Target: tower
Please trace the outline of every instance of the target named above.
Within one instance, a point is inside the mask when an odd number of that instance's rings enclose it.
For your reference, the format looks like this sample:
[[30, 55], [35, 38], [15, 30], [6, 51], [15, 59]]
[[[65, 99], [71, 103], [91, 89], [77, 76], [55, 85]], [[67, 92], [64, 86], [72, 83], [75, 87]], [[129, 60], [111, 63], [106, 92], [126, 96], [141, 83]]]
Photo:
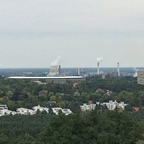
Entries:
[[119, 63], [118, 61], [117, 66], [117, 76], [120, 76]]
[[59, 74], [61, 74], [61, 66], [60, 64], [58, 70]]
[[97, 75], [101, 75], [100, 74], [99, 62], [97, 64]]

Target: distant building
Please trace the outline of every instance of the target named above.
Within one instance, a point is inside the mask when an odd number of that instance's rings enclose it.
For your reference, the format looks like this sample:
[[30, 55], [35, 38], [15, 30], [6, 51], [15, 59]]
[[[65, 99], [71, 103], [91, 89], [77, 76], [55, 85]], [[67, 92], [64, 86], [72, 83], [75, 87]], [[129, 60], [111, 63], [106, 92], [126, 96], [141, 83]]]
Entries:
[[4, 104], [0, 105], [0, 110], [7, 109], [8, 109], [7, 105], [2, 105]]
[[36, 81], [44, 79], [44, 81], [45, 79], [47, 83], [53, 82], [54, 83], [61, 83], [59, 84], [64, 83], [68, 80], [75, 82], [83, 81], [86, 79], [84, 77], [80, 76], [57, 76], [51, 77], [53, 76], [47, 77], [49, 76], [43, 77], [31, 77], [17, 76], [12, 76], [7, 78], [12, 79], [28, 79]]
[[94, 110], [96, 108], [96, 104], [91, 104], [87, 105], [85, 102], [84, 104], [80, 106], [81, 111], [87, 111]]
[[[7, 78], [12, 79], [28, 79], [32, 80], [38, 84], [45, 84], [53, 82], [51, 83], [57, 83], [61, 84], [66, 82], [68, 80], [75, 82], [77, 82], [85, 80], [85, 77], [79, 75], [79, 76], [70, 75], [65, 73], [66, 74], [62, 74], [61, 70], [61, 66], [56, 64], [57, 65], [52, 65], [50, 66], [50, 70], [47, 76], [30, 76], [32, 75], [31, 72], [26, 72], [27, 75], [23, 76], [11, 76]], [[47, 82], [41, 82], [41, 80], [45, 80]], [[80, 71], [81, 73], [81, 68]]]
[[[8, 110], [8, 109], [7, 105], [0, 105], [0, 116], [10, 115], [14, 115], [18, 114], [23, 115], [33, 115], [37, 113], [37, 111], [41, 112], [45, 111], [45, 112], [49, 113], [49, 108], [45, 107], [41, 107], [40, 105], [36, 106], [35, 105], [32, 109], [22, 108], [17, 108], [17, 110], [15, 111]], [[55, 107], [57, 108], [52, 108], [53, 113], [57, 115], [58, 115], [60, 111], [64, 114], [67, 115], [72, 114], [72, 111], [69, 109], [63, 109], [59, 107]]]
[[133, 108], [133, 112], [138, 112], [139, 111], [139, 107], [133, 107], [132, 110]]
[[60, 72], [59, 67], [58, 65], [53, 66], [52, 64], [50, 67], [50, 71], [48, 75], [49, 76], [55, 76], [59, 75], [59, 70]]
[[34, 115], [35, 113], [35, 111], [30, 109], [24, 108], [17, 108], [17, 114], [26, 115]]
[[53, 114], [54, 112], [57, 116], [58, 115], [60, 111], [64, 114], [67, 115], [72, 114], [72, 111], [69, 109], [63, 109], [59, 107], [55, 108], [52, 108]]
[[42, 108], [39, 104], [38, 106], [34, 106], [33, 109], [35, 112], [36, 113], [38, 111], [42, 112], [45, 111], [48, 113], [49, 113], [49, 108], [43, 107]]
[[123, 102], [118, 103], [116, 100], [115, 101], [111, 101], [100, 104], [102, 105], [106, 105], [106, 107], [110, 110], [115, 110], [113, 109], [118, 108], [124, 110], [125, 108], [125, 106], [129, 105], [127, 104], [126, 104]]
[[105, 74], [102, 74], [102, 79], [105, 79], [106, 78]]
[[7, 105], [0, 105], [0, 116], [8, 115], [12, 114], [10, 115], [15, 115], [16, 113], [16, 112], [8, 110], [8, 109]]
[[62, 113], [64, 113], [66, 115], [72, 114], [72, 111], [69, 109], [62, 109]]
[[140, 84], [144, 85], [144, 70], [138, 70], [137, 73], [138, 74], [137, 77], [137, 83]]
[[106, 106], [108, 110], [113, 110], [117, 108], [120, 109], [124, 110], [126, 108], [124, 107], [128, 105], [123, 102], [118, 103], [117, 101], [108, 101], [110, 102], [99, 103], [101, 102], [96, 102], [96, 104], [90, 104], [88, 105], [84, 103], [84, 104], [80, 106], [82, 112], [83, 111], [87, 111], [96, 109], [96, 106]]

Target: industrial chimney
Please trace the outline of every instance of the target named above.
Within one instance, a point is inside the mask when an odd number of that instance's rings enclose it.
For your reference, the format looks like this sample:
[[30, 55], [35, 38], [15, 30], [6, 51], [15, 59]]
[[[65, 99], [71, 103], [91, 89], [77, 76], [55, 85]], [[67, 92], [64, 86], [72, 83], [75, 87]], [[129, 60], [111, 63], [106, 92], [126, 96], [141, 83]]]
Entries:
[[120, 76], [119, 63], [118, 61], [117, 66], [117, 76]]
[[103, 61], [104, 58], [102, 57], [98, 57], [97, 60], [97, 75], [100, 75], [100, 72], [99, 63]]
[[61, 73], [61, 66], [60, 64], [58, 70], [60, 76]]
[[97, 64], [97, 75], [101, 75], [100, 74], [99, 62]]

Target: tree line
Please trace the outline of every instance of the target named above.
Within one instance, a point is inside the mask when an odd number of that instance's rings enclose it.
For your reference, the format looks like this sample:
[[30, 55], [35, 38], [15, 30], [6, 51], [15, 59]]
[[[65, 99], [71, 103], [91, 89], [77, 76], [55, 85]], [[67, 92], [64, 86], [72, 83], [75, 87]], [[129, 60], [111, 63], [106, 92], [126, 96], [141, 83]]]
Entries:
[[[74, 87], [73, 82], [69, 81], [63, 84], [49, 83], [45, 85], [40, 85], [36, 83], [31, 80], [19, 80], [5, 79], [1, 78], [0, 81], [0, 103], [3, 104], [7, 104], [10, 110], [15, 110], [20, 107], [32, 108], [34, 106], [38, 105], [50, 107], [50, 106], [55, 107], [69, 108], [73, 111], [75, 112], [79, 110], [79, 105], [83, 104], [84, 103], [88, 103], [88, 101], [92, 101], [93, 103], [98, 102], [107, 102], [110, 100], [116, 100], [119, 102], [123, 101], [124, 102], [128, 104], [129, 104], [129, 110], [133, 107], [143, 107], [144, 105], [144, 86], [142, 85], [138, 85], [137, 82], [136, 78], [130, 77], [117, 77], [111, 78], [107, 77], [104, 80], [97, 76], [92, 76], [94, 77], [87, 77], [85, 81], [80, 82], [76, 85]], [[106, 90], [110, 90], [112, 92], [111, 94], [107, 94]], [[101, 89], [101, 91], [99, 90], [97, 89]]]

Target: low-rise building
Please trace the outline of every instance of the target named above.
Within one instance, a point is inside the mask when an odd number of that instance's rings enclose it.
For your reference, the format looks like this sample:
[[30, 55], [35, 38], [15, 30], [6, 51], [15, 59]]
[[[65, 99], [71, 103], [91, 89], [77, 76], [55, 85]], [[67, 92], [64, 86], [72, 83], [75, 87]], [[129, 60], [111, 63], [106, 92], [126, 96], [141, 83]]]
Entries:
[[64, 114], [67, 115], [72, 114], [72, 111], [69, 109], [63, 109], [59, 107], [55, 108], [52, 108], [53, 114], [54, 112], [57, 116], [58, 115], [60, 111]]
[[24, 108], [17, 108], [17, 114], [26, 115], [33, 115], [37, 113], [34, 111], [35, 110]]
[[137, 83], [139, 84], [144, 85], [144, 70], [138, 70], [137, 73]]
[[34, 106], [33, 109], [35, 112], [40, 111], [40, 112], [45, 111], [48, 113], [49, 113], [49, 108], [43, 107], [42, 108], [39, 104], [38, 106]]
[[87, 105], [85, 102], [84, 104], [80, 106], [81, 110], [81, 111], [85, 111], [94, 110], [96, 108], [96, 104], [91, 104]]
[[62, 108], [58, 107], [56, 108], [52, 108], [53, 114], [54, 112], [57, 116], [61, 110], [62, 112]]
[[0, 110], [7, 109], [8, 109], [7, 105], [5, 105], [1, 104], [0, 106]]
[[88, 104], [84, 103], [84, 104], [80, 106], [82, 112], [83, 111], [87, 111], [96, 109], [96, 106], [106, 106], [108, 110], [115, 110], [113, 109], [118, 108], [124, 110], [125, 106], [129, 105], [127, 104], [126, 104], [123, 102], [118, 103], [116, 100], [115, 101], [103, 102], [105, 103], [96, 102], [96, 104]]
[[13, 111], [8, 110], [8, 109], [7, 105], [0, 105], [0, 116], [8, 115], [12, 114], [10, 115], [15, 115], [16, 113], [17, 112]]
[[9, 115], [14, 115], [18, 114], [14, 111], [8, 110], [9, 109], [5, 109], [0, 111], [0, 116]]
[[[8, 110], [8, 109], [7, 105], [0, 105], [0, 116], [9, 115], [21, 114], [22, 115], [33, 115], [37, 113], [37, 111], [41, 111], [39, 112], [46, 111], [48, 114], [49, 112], [49, 108], [45, 107], [41, 107], [40, 105], [36, 106], [33, 107], [33, 109], [21, 108], [17, 108], [17, 110], [15, 111]], [[73, 112], [69, 109], [63, 109], [59, 107], [55, 107], [57, 108], [52, 108], [53, 114], [54, 112], [57, 116], [58, 115], [60, 111], [66, 115], [68, 115], [72, 113]]]
[[102, 105], [106, 105], [106, 107], [110, 110], [114, 110], [116, 108], [121, 108], [123, 111], [126, 105], [127, 106], [129, 104], [126, 104], [123, 102], [118, 103], [116, 100], [115, 101], [111, 101], [103, 103], [100, 104]]
[[72, 111], [69, 109], [62, 109], [62, 112], [66, 115], [72, 114]]

